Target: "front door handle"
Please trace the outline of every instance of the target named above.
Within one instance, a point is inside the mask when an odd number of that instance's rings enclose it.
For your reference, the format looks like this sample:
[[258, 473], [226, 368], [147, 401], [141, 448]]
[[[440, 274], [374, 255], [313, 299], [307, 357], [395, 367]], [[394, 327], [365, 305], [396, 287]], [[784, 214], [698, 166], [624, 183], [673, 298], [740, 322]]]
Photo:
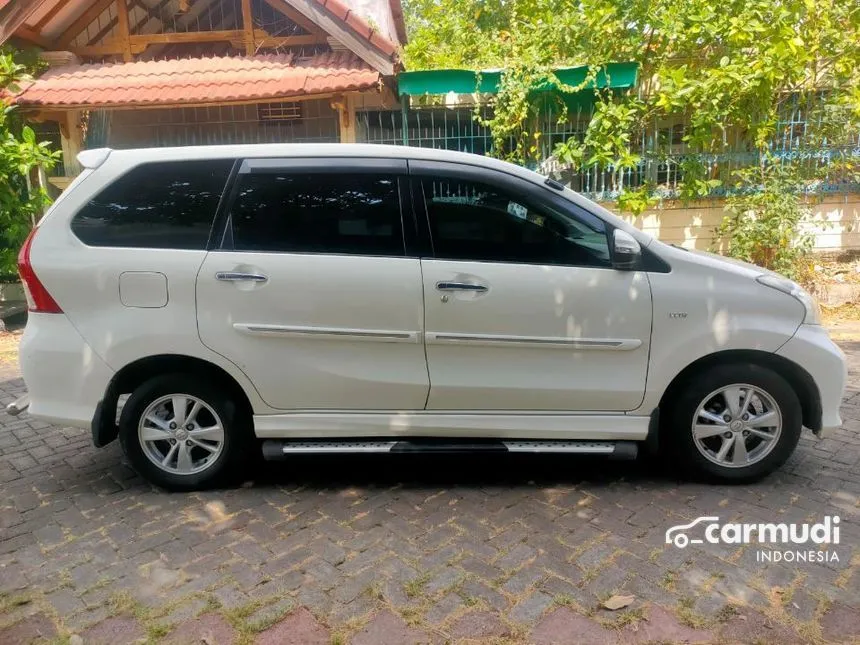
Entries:
[[215, 275], [216, 279], [220, 281], [233, 282], [253, 282], [262, 283], [268, 281], [268, 277], [261, 274], [237, 272], [217, 272]]
[[457, 282], [438, 282], [436, 285], [436, 289], [440, 291], [466, 291], [483, 293], [488, 291], [488, 287], [483, 285], [471, 283]]

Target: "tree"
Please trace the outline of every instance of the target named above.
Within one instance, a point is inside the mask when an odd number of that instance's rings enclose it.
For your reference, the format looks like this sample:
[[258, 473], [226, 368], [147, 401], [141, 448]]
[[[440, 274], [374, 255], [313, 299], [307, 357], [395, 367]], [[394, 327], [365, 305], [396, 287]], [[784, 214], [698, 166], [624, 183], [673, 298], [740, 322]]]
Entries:
[[16, 62], [12, 54], [0, 52], [0, 277], [9, 278], [16, 275], [16, 256], [27, 235], [50, 200], [43, 188], [33, 185], [28, 180], [33, 170], [41, 166], [49, 171], [58, 161], [60, 153], [51, 151], [49, 142], [38, 142], [33, 129], [23, 124], [15, 106], [2, 99], [3, 94], [8, 96], [16, 91], [19, 83], [28, 79], [27, 66]]
[[[793, 110], [806, 122], [795, 156], [845, 149], [860, 130], [860, 4], [841, 0], [726, 0], [579, 0], [405, 0], [411, 30], [405, 56], [408, 68], [506, 68], [499, 94], [493, 98], [494, 114], [486, 123], [493, 133], [496, 153], [517, 162], [535, 161], [541, 136], [535, 116], [539, 100], [535, 87], [555, 79], [552, 68], [587, 64], [592, 78], [607, 62], [636, 61], [641, 66], [638, 88], [625, 93], [594, 89], [594, 114], [584, 133], [557, 146], [556, 157], [576, 170], [598, 167], [616, 174], [637, 164], [642, 150], [631, 144], [654, 132], [654, 124], [672, 117], [684, 122], [683, 140], [689, 153], [682, 162], [681, 199], [692, 199], [709, 194], [717, 186], [742, 194], [759, 189], [769, 166], [786, 164], [802, 187], [819, 179], [815, 164], [790, 163], [770, 153], [780, 118]], [[702, 163], [739, 148], [748, 152], [748, 165], [761, 172], [741, 172], [729, 178]], [[853, 182], [860, 180], [858, 158], [850, 153], [831, 155], [825, 171]], [[619, 204], [641, 212], [650, 202], [653, 186], [646, 184], [633, 191], [621, 191]], [[660, 140], [647, 153], [660, 155]], [[559, 119], [567, 117], [559, 100]]]

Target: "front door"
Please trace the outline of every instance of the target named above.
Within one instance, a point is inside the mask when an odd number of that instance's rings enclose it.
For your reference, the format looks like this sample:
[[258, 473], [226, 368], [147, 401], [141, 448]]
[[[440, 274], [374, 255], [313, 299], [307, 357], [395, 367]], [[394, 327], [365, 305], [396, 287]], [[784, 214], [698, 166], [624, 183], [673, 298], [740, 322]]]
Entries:
[[412, 163], [417, 204], [425, 203], [434, 257], [422, 261], [425, 302], [426, 348], [431, 387], [427, 410], [546, 411], [622, 411], [637, 408], [644, 394], [649, 351], [652, 309], [649, 281], [644, 272], [614, 270], [610, 264], [607, 226], [602, 220], [542, 188], [506, 174], [450, 164]]
[[423, 308], [420, 260], [405, 256], [400, 195], [405, 185], [406, 163], [399, 160], [245, 160], [236, 181], [223, 243], [207, 255], [197, 279], [198, 328], [202, 342], [234, 363], [246, 373], [267, 405], [283, 410], [423, 410], [429, 387], [423, 343]]

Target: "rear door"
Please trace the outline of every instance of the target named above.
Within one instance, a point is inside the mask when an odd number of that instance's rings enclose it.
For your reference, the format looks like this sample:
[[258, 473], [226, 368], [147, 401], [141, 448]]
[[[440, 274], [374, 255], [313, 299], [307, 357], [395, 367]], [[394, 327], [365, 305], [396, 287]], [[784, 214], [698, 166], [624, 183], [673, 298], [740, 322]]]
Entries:
[[410, 161], [416, 204], [428, 221], [434, 257], [422, 260], [425, 299], [427, 356], [431, 385], [427, 410], [532, 411], [619, 411], [635, 409], [643, 398], [647, 372], [652, 316], [651, 293], [646, 273], [611, 268], [608, 226], [599, 218], [546, 189], [506, 173], [460, 164]]
[[[60, 306], [94, 351], [115, 370], [152, 353], [196, 355], [200, 346], [194, 302], [196, 277], [207, 253], [207, 243], [220, 200], [235, 159], [197, 159], [154, 161], [138, 164], [125, 153], [112, 153], [110, 158], [71, 193], [64, 193], [62, 208], [56, 215], [75, 212], [68, 226], [51, 215], [43, 222], [44, 228], [38, 237], [39, 259], [38, 274], [50, 292], [58, 294]], [[105, 186], [93, 194], [87, 185], [91, 182]]]
[[242, 162], [227, 210], [223, 239], [204, 261], [197, 280], [198, 329], [203, 343], [235, 363], [250, 377], [264, 401], [274, 408], [289, 410], [423, 410], [429, 387], [423, 341], [423, 302], [420, 260], [405, 253], [401, 195], [408, 190], [405, 160], [329, 159], [252, 159]]

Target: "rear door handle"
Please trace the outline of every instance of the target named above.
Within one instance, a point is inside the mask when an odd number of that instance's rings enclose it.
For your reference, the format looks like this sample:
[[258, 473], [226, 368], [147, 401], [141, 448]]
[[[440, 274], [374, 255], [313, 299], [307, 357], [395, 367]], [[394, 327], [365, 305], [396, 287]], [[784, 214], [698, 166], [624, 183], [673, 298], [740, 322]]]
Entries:
[[261, 274], [237, 272], [217, 272], [215, 275], [216, 279], [220, 281], [233, 282], [255, 282], [260, 283], [267, 282], [268, 278], [267, 276]]
[[479, 292], [483, 293], [488, 291], [488, 287], [483, 285], [471, 283], [457, 282], [438, 282], [436, 285], [436, 289], [440, 291], [464, 291]]

